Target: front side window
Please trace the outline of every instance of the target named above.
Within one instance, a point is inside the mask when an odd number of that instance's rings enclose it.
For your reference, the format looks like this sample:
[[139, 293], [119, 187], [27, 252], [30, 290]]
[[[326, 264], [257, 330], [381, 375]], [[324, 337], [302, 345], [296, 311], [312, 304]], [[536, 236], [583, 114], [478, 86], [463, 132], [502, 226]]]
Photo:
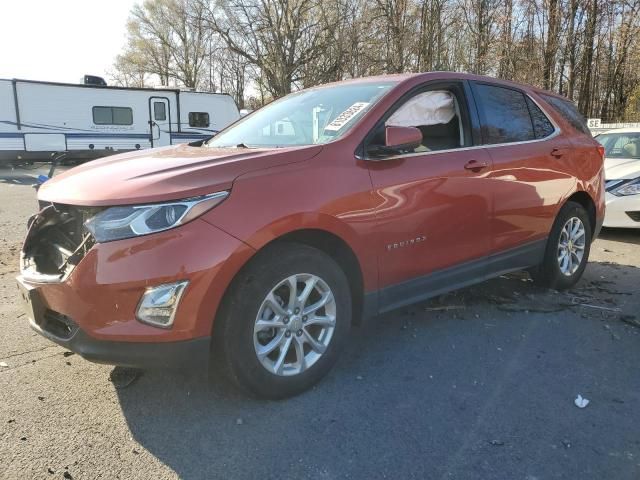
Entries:
[[291, 94], [268, 105], [244, 118], [209, 141], [207, 145], [213, 147], [234, 147], [242, 145], [248, 147], [281, 147], [320, 144], [326, 143], [342, 136], [386, 93], [391, 89], [395, 82], [359, 82], [355, 83], [316, 88]]
[[608, 158], [623, 158], [640, 159], [640, 132], [629, 132], [625, 133], [608, 133], [599, 135], [595, 138], [605, 147], [605, 156]]
[[[461, 118], [459, 101], [454, 93], [448, 90], [434, 90], [419, 93], [411, 97], [394, 112], [386, 121], [384, 126], [397, 126], [418, 128], [422, 134], [422, 143], [414, 149], [414, 153], [454, 149], [464, 146], [464, 137], [465, 127]], [[379, 134], [379, 142], [381, 143], [383, 137]]]
[[197, 128], [208, 128], [210, 124], [209, 119], [209, 113], [205, 112], [189, 112], [188, 116], [189, 120], [189, 126]]
[[475, 84], [475, 96], [479, 107], [482, 123], [483, 138], [485, 144], [496, 144], [527, 141], [535, 139], [532, 121], [525, 97], [521, 92], [508, 88], [484, 84]]
[[541, 94], [542, 97], [551, 105], [577, 130], [590, 136], [591, 136], [590, 130], [588, 128], [587, 123], [583, 115], [578, 110], [574, 104], [569, 100], [549, 95]]
[[92, 108], [93, 123], [97, 125], [133, 125], [133, 116], [132, 109], [128, 107], [95, 106]]

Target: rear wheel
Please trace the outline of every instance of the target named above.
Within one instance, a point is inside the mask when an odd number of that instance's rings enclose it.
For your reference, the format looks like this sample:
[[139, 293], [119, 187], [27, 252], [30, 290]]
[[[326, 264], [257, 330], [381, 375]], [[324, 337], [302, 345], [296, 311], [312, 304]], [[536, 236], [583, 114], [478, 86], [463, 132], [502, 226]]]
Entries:
[[592, 236], [592, 232], [588, 214], [580, 204], [570, 201], [563, 206], [557, 217], [548, 240], [543, 263], [529, 272], [535, 282], [543, 286], [556, 289], [566, 289], [571, 287], [581, 278], [588, 260]]
[[351, 300], [348, 282], [344, 273], [333, 259], [320, 250], [301, 244], [283, 242], [260, 252], [247, 268], [241, 272], [228, 293], [216, 322], [214, 346], [228, 376], [240, 387], [259, 397], [275, 399], [295, 395], [307, 389], [320, 380], [334, 364], [349, 332], [351, 321]]

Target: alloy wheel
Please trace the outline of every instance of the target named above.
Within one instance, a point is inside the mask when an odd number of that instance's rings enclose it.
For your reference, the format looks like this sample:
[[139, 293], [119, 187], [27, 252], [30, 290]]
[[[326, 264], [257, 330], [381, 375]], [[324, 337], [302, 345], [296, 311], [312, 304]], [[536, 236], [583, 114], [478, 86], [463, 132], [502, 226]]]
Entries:
[[583, 259], [585, 250], [586, 232], [583, 222], [578, 217], [571, 217], [565, 224], [561, 231], [558, 245], [557, 256], [558, 263], [561, 273], [566, 276], [571, 276], [577, 271], [581, 264]]
[[336, 304], [331, 288], [319, 277], [313, 274], [301, 273], [287, 277], [272, 288], [260, 306], [254, 325], [254, 346], [257, 357], [264, 368], [275, 375], [288, 376], [300, 374], [317, 362], [327, 350], [335, 329], [336, 321]]

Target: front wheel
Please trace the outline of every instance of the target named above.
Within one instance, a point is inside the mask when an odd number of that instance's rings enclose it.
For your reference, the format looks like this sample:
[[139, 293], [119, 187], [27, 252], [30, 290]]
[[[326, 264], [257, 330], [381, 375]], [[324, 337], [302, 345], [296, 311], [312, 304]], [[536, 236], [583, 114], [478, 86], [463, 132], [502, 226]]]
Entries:
[[349, 332], [351, 321], [351, 297], [347, 278], [336, 262], [323, 252], [306, 245], [283, 242], [260, 252], [247, 268], [241, 272], [228, 293], [216, 322], [214, 337], [214, 348], [228, 375], [237, 385], [258, 397], [276, 399], [295, 395], [309, 388], [323, 377], [334, 364]]
[[529, 271], [535, 282], [543, 286], [560, 290], [572, 287], [582, 276], [589, 257], [592, 234], [590, 222], [586, 211], [580, 204], [569, 201], [562, 207], [555, 221], [547, 243], [544, 260], [540, 265]]

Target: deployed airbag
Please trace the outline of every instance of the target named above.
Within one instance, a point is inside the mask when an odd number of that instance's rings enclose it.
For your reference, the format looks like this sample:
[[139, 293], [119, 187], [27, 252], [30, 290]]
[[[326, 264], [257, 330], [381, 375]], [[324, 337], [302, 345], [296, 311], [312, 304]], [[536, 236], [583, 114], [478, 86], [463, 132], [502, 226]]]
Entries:
[[456, 116], [455, 102], [452, 94], [446, 91], [429, 91], [417, 95], [409, 100], [386, 121], [386, 126], [415, 127], [449, 123]]

